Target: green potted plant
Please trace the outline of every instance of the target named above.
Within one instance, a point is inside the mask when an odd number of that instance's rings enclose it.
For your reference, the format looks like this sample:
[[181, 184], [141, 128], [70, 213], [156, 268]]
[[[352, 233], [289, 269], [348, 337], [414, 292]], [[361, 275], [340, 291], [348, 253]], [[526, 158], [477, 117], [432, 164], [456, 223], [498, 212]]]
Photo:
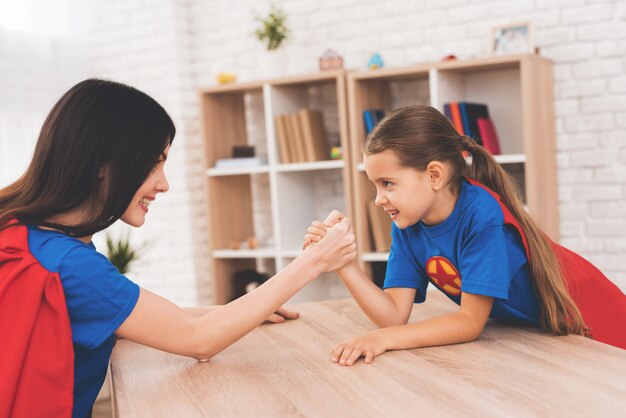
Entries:
[[254, 33], [257, 39], [264, 44], [267, 54], [261, 61], [261, 68], [265, 76], [271, 77], [280, 76], [284, 72], [285, 62], [284, 49], [280, 49], [290, 37], [290, 31], [287, 25], [287, 14], [281, 9], [272, 4], [267, 15], [263, 17], [259, 16], [255, 16], [258, 26]]
[[123, 237], [115, 240], [108, 234], [106, 235], [107, 255], [109, 260], [118, 270], [122, 274], [127, 274], [131, 266], [139, 257], [140, 251], [133, 248], [130, 242], [130, 231]]

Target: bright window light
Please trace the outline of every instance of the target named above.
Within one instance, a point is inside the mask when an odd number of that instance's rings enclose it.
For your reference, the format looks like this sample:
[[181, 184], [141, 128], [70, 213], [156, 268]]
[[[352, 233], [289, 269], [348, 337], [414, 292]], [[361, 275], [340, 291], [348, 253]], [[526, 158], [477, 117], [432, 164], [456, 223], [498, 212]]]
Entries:
[[68, 34], [70, 30], [70, 4], [71, 0], [0, 0], [0, 31], [6, 31], [49, 34]]

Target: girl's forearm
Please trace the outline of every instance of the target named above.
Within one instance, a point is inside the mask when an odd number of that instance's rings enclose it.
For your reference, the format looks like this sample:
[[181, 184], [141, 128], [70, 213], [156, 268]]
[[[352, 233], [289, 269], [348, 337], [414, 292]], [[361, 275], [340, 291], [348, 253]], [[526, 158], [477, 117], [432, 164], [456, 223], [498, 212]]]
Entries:
[[381, 290], [378, 286], [369, 279], [361, 269], [355, 260], [336, 272], [337, 273], [364, 313], [379, 327], [388, 327], [405, 323], [405, 318], [403, 318], [390, 295]]
[[477, 322], [474, 318], [460, 311], [451, 314], [435, 317], [422, 321], [405, 325], [395, 326], [379, 330], [388, 350], [396, 350], [445, 345], [461, 343], [473, 341], [479, 337], [484, 327], [484, 323]]

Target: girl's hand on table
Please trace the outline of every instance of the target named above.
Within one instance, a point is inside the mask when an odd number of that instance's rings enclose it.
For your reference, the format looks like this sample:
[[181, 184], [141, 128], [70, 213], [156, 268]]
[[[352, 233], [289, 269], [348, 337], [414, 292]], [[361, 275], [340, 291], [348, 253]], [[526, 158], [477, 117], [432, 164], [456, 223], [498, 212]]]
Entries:
[[359, 358], [364, 357], [364, 363], [368, 364], [372, 362], [375, 357], [384, 353], [387, 349], [381, 330], [377, 330], [340, 344], [333, 350], [331, 360], [343, 366], [352, 366]]

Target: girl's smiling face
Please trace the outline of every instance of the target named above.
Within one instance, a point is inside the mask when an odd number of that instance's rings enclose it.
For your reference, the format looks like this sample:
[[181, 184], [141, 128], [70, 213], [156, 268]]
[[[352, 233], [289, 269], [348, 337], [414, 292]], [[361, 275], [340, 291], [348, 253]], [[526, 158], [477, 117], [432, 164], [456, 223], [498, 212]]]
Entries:
[[157, 194], [167, 192], [169, 188], [169, 185], [164, 170], [164, 165], [169, 152], [169, 145], [163, 152], [159, 160], [150, 174], [135, 194], [130, 204], [120, 219], [127, 224], [136, 227], [143, 225], [146, 215], [148, 212], [150, 203], [155, 200]]
[[395, 152], [390, 149], [379, 153], [364, 156], [364, 162], [365, 170], [369, 178], [374, 183], [377, 192], [375, 200], [376, 205], [384, 208], [398, 228], [404, 229], [415, 224], [421, 220], [428, 225], [433, 225], [441, 222], [447, 218], [451, 212], [448, 204], [440, 205], [441, 201], [440, 190], [447, 188], [442, 186], [444, 165], [438, 162], [432, 162], [424, 172], [414, 168], [402, 166]]

